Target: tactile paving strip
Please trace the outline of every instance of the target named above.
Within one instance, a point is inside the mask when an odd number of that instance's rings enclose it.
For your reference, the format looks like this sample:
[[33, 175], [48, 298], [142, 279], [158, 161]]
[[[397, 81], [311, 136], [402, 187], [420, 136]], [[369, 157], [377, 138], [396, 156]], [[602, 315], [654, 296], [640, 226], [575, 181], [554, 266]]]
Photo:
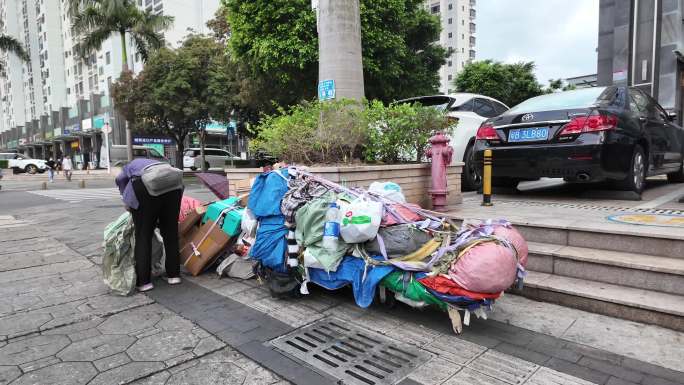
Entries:
[[[621, 207], [601, 206], [586, 204], [560, 203], [531, 201], [523, 201], [497, 200], [497, 204], [516, 206], [549, 207], [598, 211], [604, 211], [629, 212], [649, 214], [682, 215], [684, 215], [684, 211], [680, 210], [668, 209], [640, 208], [628, 207]], [[481, 198], [472, 198], [467, 201], [476, 201]]]
[[377, 385], [386, 384], [396, 384], [418, 367], [432, 358], [431, 354], [416, 347], [393, 340], [379, 334], [353, 326], [349, 322], [333, 318], [327, 318], [272, 341], [273, 346], [340, 380], [345, 384]]

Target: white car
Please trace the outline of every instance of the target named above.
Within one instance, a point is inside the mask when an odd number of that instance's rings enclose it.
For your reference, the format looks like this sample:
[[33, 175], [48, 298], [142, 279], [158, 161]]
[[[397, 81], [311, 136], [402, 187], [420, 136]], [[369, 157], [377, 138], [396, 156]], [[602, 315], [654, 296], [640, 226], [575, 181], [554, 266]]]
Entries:
[[473, 157], [473, 147], [477, 130], [486, 119], [500, 115], [510, 108], [498, 100], [483, 95], [467, 93], [455, 93], [453, 94], [417, 97], [399, 101], [398, 103], [419, 103], [424, 106], [431, 106], [446, 112], [448, 116], [457, 120], [458, 124], [448, 136], [452, 139], [449, 144], [454, 148], [454, 155], [451, 163], [465, 162], [462, 175], [462, 189], [466, 191], [478, 189], [482, 184], [480, 173], [475, 172], [475, 165]]
[[[213, 148], [205, 148], [205, 155], [206, 169], [217, 168], [223, 169], [226, 165], [226, 161], [231, 160], [229, 159], [239, 160], [240, 158], [223, 149]], [[201, 161], [200, 148], [191, 148], [185, 150], [183, 158], [183, 168], [189, 168], [194, 171], [194, 170], [201, 169]]]
[[8, 168], [21, 172], [26, 172], [30, 174], [40, 173], [44, 173], [46, 171], [47, 167], [44, 160], [37, 159], [33, 159], [24, 155], [15, 153], [0, 153], [0, 159], [4, 160], [8, 160]]

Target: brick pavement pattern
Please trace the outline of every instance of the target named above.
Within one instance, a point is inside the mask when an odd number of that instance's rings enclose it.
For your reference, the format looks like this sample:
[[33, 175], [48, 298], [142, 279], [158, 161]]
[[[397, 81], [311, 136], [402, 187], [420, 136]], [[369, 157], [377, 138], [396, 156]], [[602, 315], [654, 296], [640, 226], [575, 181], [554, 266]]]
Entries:
[[93, 202], [76, 206], [61, 203], [25, 210], [14, 217], [0, 216], [0, 383], [93, 383], [187, 384], [214, 383], [239, 384], [325, 384], [338, 382], [322, 370], [277, 350], [269, 341], [326, 317], [335, 317], [430, 353], [433, 358], [408, 376], [401, 384], [536, 384], [657, 384], [668, 385], [682, 383], [683, 373], [606, 351], [495, 321], [473, 322], [461, 337], [452, 334], [445, 314], [428, 311], [421, 312], [403, 307], [359, 309], [354, 303], [348, 291], [328, 292], [311, 287], [312, 294], [296, 300], [276, 300], [256, 281], [221, 280], [209, 273], [185, 281], [180, 287], [170, 287], [160, 281], [150, 294], [122, 298], [109, 295], [100, 275], [102, 229], [122, 211], [119, 205]]

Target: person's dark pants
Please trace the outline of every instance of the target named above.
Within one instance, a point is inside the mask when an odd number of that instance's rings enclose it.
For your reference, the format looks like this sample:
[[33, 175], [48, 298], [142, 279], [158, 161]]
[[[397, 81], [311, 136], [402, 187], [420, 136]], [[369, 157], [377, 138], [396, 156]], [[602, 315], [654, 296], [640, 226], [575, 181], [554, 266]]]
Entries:
[[178, 220], [182, 196], [182, 190], [175, 190], [156, 197], [150, 195], [141, 180], [133, 180], [133, 187], [139, 203], [139, 208], [131, 211], [135, 228], [135, 248], [134, 252], [136, 264], [135, 269], [137, 277], [137, 286], [141, 286], [151, 282], [151, 249], [154, 230], [158, 226], [163, 239], [166, 256], [165, 265], [167, 277], [174, 278], [180, 276], [179, 242], [178, 235]]

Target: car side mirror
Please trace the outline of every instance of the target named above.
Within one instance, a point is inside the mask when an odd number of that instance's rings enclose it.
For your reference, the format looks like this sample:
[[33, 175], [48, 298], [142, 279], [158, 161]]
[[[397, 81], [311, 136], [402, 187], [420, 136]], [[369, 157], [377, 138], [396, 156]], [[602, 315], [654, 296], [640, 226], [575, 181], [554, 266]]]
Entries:
[[674, 111], [670, 111], [666, 114], [668, 115], [668, 120], [672, 122], [674, 122], [677, 118], [677, 113]]

